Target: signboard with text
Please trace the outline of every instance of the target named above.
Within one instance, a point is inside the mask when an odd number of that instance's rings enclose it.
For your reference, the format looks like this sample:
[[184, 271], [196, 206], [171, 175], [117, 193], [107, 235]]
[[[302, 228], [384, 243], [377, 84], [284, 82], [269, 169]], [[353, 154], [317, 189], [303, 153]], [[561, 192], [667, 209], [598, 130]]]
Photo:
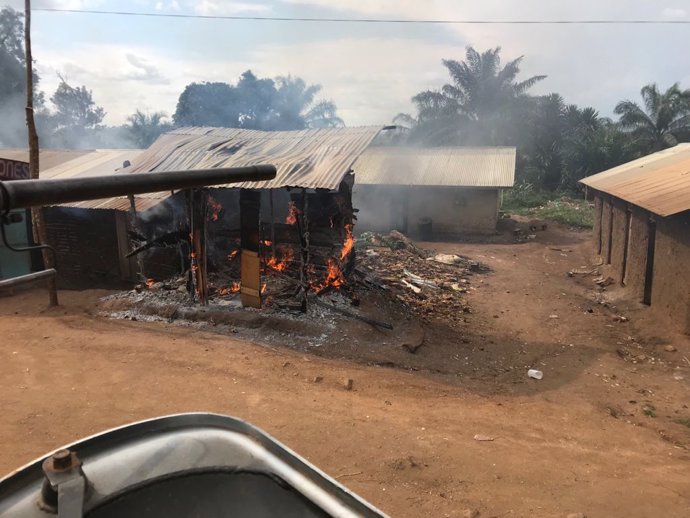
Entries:
[[0, 157], [0, 181], [21, 180], [28, 179], [30, 178], [29, 171], [29, 163], [6, 159]]

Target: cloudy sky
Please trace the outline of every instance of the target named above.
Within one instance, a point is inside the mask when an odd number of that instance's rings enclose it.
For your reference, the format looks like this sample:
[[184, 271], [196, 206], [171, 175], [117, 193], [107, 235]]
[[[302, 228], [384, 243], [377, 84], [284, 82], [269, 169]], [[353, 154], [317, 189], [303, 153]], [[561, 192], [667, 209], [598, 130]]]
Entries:
[[[677, 81], [690, 88], [690, 25], [446, 25], [326, 23], [115, 16], [88, 14], [36, 12], [33, 18], [34, 55], [45, 92], [52, 93], [59, 80], [58, 73], [74, 86], [83, 84], [93, 91], [95, 101], [107, 110], [106, 123], [120, 124], [135, 110], [174, 112], [177, 99], [186, 84], [195, 81], [234, 81], [249, 67], [259, 76], [296, 75], [323, 86], [323, 95], [335, 101], [347, 125], [388, 123], [399, 112], [413, 110], [409, 98], [420, 90], [441, 86], [447, 79], [441, 58], [462, 59], [467, 44], [480, 50], [501, 45], [505, 61], [524, 54], [523, 76], [545, 74], [549, 77], [535, 88], [534, 93], [559, 92], [569, 102], [592, 106], [609, 116], [617, 100], [638, 97], [641, 86], [654, 81], [664, 88]], [[277, 0], [33, 0], [33, 8], [89, 9], [182, 14], [362, 18], [500, 20], [611, 19], [690, 20], [690, 2], [677, 0], [581, 0], [577, 2], [546, 0]], [[23, 10], [22, 0], [0, 0], [0, 4]]]

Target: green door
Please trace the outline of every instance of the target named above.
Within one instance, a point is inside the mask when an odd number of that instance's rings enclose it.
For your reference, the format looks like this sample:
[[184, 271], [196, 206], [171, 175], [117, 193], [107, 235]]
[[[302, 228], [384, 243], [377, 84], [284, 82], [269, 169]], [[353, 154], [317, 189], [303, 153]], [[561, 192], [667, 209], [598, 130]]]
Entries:
[[[15, 252], [7, 248], [0, 238], [0, 278], [10, 278], [30, 273], [31, 269], [31, 258], [29, 252]], [[28, 211], [24, 209], [19, 209], [10, 211], [9, 216], [11, 223], [5, 226], [5, 231], [9, 244], [15, 247], [24, 247], [28, 246], [28, 230], [27, 219]]]

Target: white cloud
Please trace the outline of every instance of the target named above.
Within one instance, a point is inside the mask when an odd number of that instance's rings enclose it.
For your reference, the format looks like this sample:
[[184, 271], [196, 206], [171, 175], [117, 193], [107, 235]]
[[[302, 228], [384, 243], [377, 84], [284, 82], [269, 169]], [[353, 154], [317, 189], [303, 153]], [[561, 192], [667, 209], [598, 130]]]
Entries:
[[683, 19], [687, 18], [688, 14], [686, 10], [681, 8], [671, 8], [667, 7], [662, 10], [662, 15], [664, 18], [675, 19]]
[[219, 0], [201, 0], [194, 3], [194, 11], [198, 14], [208, 16], [234, 15], [244, 13], [257, 13], [268, 12], [272, 9], [267, 4], [238, 2]]

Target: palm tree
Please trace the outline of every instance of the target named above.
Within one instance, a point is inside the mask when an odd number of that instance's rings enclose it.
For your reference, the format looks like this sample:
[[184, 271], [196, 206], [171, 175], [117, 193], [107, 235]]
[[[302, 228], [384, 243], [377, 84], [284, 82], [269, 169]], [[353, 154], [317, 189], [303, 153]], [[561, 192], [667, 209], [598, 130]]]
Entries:
[[344, 122], [337, 114], [337, 108], [334, 102], [327, 100], [316, 100], [316, 96], [321, 90], [321, 85], [307, 85], [305, 81], [298, 77], [287, 76], [276, 78], [276, 100], [274, 104], [274, 109], [277, 113], [276, 129], [298, 129], [307, 128], [340, 127], [344, 126]]
[[644, 111], [635, 101], [627, 100], [618, 103], [613, 111], [620, 116], [619, 123], [621, 128], [632, 135], [643, 149], [647, 152], [657, 151], [675, 145], [681, 139], [688, 136], [690, 132], [690, 90], [681, 90], [677, 82], [664, 92], [660, 92], [656, 84], [645, 85], [641, 90], [641, 94], [644, 104]]
[[453, 83], [444, 85], [440, 90], [430, 90], [419, 93], [411, 99], [417, 106], [419, 126], [432, 122], [437, 133], [440, 126], [452, 133], [459, 134], [466, 133], [474, 137], [473, 140], [486, 144], [497, 144], [504, 140], [519, 100], [527, 98], [527, 91], [535, 84], [547, 76], [534, 76], [522, 81], [517, 82], [522, 56], [502, 66], [500, 56], [501, 48], [497, 47], [480, 53], [471, 47], [467, 47], [464, 61], [442, 60], [451, 77]]
[[137, 147], [141, 148], [145, 148], [149, 146], [163, 133], [171, 129], [171, 124], [165, 121], [166, 115], [162, 112], [157, 112], [149, 114], [143, 112], [137, 109], [135, 113], [129, 116], [127, 120], [129, 124], [124, 126], [128, 136]]

